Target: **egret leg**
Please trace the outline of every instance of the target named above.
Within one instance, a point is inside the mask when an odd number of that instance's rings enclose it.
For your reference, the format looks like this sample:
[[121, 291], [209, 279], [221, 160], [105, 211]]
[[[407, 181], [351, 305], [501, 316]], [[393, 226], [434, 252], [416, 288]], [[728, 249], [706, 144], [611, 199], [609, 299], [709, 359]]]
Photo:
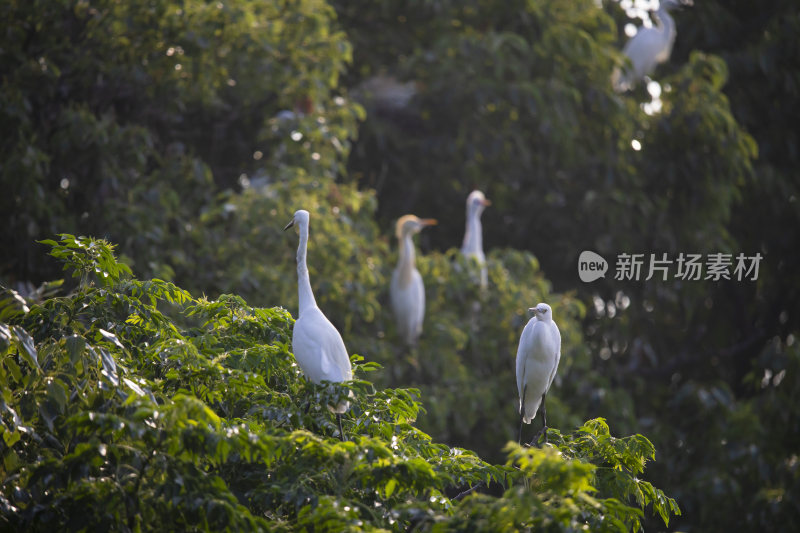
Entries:
[[340, 439], [343, 443], [345, 440], [342, 424], [342, 415], [337, 413], [337, 420], [340, 433]]
[[520, 424], [518, 438], [518, 444], [521, 445], [522, 433], [524, 421], [524, 401], [525, 395], [527, 388], [527, 384], [523, 389], [522, 399], [520, 407]]
[[544, 434], [544, 443], [547, 443], [547, 433], [546, 412], [546, 408], [545, 403], [546, 397], [546, 393], [544, 393], [542, 397], [542, 404], [543, 426], [542, 431]]
[[546, 409], [545, 405], [546, 393], [542, 395], [541, 409], [543, 421], [543, 425], [541, 429], [536, 434], [530, 443], [530, 446], [534, 446], [538, 441], [541, 435], [544, 434], [544, 443], [547, 443], [547, 432], [546, 415]]

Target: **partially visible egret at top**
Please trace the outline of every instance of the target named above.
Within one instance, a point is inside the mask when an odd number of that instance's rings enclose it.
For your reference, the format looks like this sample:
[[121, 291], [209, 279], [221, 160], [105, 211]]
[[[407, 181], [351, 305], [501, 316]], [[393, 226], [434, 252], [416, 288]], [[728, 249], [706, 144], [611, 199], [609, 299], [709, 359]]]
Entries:
[[461, 250], [462, 254], [467, 258], [474, 257], [478, 262], [481, 268], [480, 286], [484, 289], [488, 284], [488, 272], [486, 266], [482, 242], [482, 231], [481, 216], [486, 206], [492, 203], [485, 197], [484, 193], [478, 190], [474, 190], [469, 195], [466, 202], [466, 226], [464, 238]]
[[[630, 60], [630, 65], [615, 68], [612, 74], [612, 85], [616, 91], [623, 92], [632, 89], [641, 80], [653, 72], [658, 64], [665, 62], [669, 59], [676, 36], [676, 25], [668, 11], [681, 5], [680, 0], [661, 0], [658, 10], [654, 13], [655, 27], [640, 27], [636, 34], [626, 43], [623, 52]], [[685, 0], [684, 4], [691, 5], [691, 0]]]
[[[341, 335], [318, 307], [311, 286], [306, 260], [309, 231], [309, 211], [298, 210], [283, 231], [295, 225], [299, 228], [299, 243], [296, 256], [297, 262], [299, 308], [298, 317], [294, 325], [292, 343], [295, 357], [305, 376], [314, 383], [319, 383], [324, 380], [335, 382], [348, 381], [352, 379], [352, 367]], [[349, 408], [349, 402], [343, 401], [334, 407], [328, 407], [336, 414], [341, 439], [344, 440], [340, 415]]]
[[516, 375], [519, 398], [519, 407], [521, 418], [519, 434], [519, 440], [521, 444], [523, 423], [530, 424], [541, 406], [543, 426], [530, 443], [534, 446], [542, 432], [547, 442], [547, 429], [545, 399], [556, 374], [561, 354], [561, 338], [559, 328], [553, 320], [551, 306], [540, 302], [537, 306], [529, 309], [534, 315], [526, 325], [521, 335], [516, 358]]
[[437, 224], [436, 219], [421, 219], [413, 215], [405, 215], [396, 222], [396, 232], [399, 249], [399, 256], [397, 266], [393, 272], [390, 287], [390, 294], [392, 307], [396, 320], [399, 335], [407, 345], [414, 346], [421, 334], [425, 310], [425, 294], [423, 280], [415, 265], [415, 251], [412, 237], [426, 227]]

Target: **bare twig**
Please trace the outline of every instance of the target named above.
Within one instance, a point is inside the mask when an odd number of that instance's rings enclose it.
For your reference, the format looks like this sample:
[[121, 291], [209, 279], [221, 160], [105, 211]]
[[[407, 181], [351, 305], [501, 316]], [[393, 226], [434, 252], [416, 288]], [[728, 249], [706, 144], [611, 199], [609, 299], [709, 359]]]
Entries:
[[458, 495], [453, 498], [450, 499], [456, 501], [457, 501], [465, 497], [473, 492], [479, 488], [485, 486], [485, 482], [481, 481], [467, 490], [460, 493]]

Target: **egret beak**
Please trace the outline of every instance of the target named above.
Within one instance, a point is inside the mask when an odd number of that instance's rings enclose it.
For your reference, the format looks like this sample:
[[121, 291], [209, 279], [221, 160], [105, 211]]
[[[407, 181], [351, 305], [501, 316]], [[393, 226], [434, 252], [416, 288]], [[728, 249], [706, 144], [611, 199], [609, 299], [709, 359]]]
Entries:
[[421, 219], [420, 222], [423, 226], [431, 226], [439, 224], [437, 223], [439, 222], [435, 219], [432, 218], [428, 219]]
[[481, 202], [483, 206], [489, 206], [491, 205], [491, 201], [487, 199], [484, 198]]
[[538, 309], [534, 307], [531, 308], [530, 308], [527, 310], [535, 315], [539, 314], [538, 313]]
[[283, 231], [285, 231], [294, 226], [295, 222], [293, 218], [285, 227]]

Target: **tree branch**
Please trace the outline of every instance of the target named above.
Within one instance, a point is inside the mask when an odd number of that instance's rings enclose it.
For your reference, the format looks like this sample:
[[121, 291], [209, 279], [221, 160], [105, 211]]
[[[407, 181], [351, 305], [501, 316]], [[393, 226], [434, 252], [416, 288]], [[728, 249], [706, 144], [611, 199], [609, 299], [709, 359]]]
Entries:
[[479, 488], [485, 486], [485, 482], [481, 481], [467, 490], [460, 493], [456, 496], [450, 499], [453, 501], [457, 501], [465, 497], [473, 492]]

